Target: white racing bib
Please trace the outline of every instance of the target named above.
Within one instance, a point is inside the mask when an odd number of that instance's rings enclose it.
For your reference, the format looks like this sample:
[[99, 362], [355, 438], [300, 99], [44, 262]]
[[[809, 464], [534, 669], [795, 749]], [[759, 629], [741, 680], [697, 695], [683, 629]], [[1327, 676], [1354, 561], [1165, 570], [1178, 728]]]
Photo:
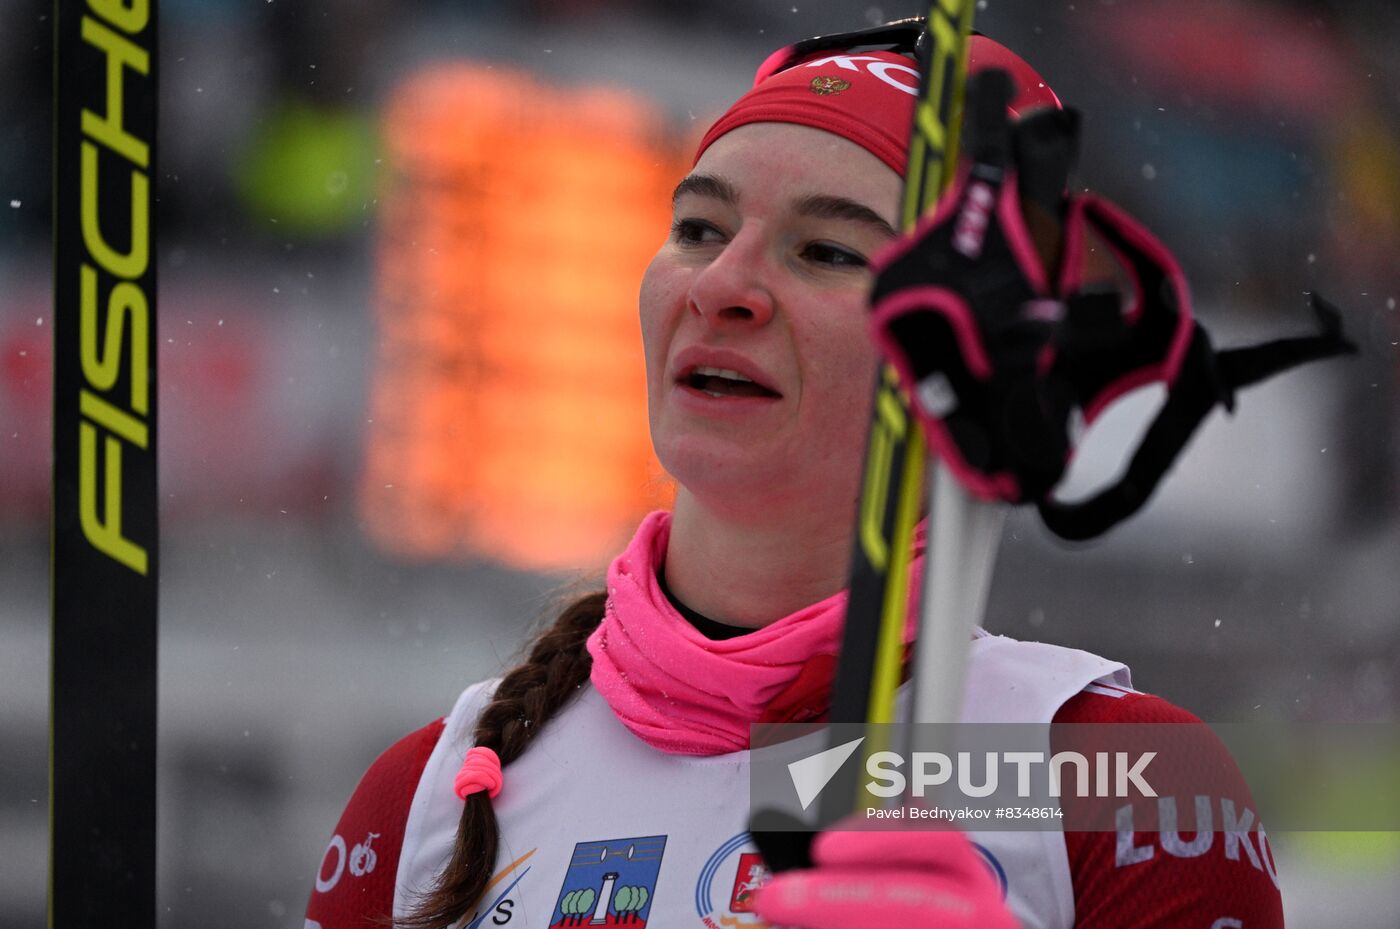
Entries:
[[[502, 834], [493, 879], [479, 910], [463, 924], [466, 929], [501, 926], [529, 929], [597, 925], [728, 928], [765, 925], [751, 910], [751, 894], [768, 876], [745, 828], [749, 810], [749, 751], [706, 757], [665, 754], [648, 746], [624, 727], [597, 691], [586, 686], [507, 771], [494, 806]], [[972, 644], [962, 722], [1049, 723], [1065, 701], [1093, 683], [1130, 687], [1126, 667], [1081, 651], [981, 634]], [[394, 917], [405, 916], [448, 861], [463, 805], [451, 786], [471, 741], [475, 721], [497, 683], [491, 680], [467, 689], [460, 697], [423, 772], [409, 814], [396, 881]], [[1008, 904], [1026, 929], [1070, 929], [1074, 920], [1073, 887], [1062, 833], [968, 832], [1005, 892]]]

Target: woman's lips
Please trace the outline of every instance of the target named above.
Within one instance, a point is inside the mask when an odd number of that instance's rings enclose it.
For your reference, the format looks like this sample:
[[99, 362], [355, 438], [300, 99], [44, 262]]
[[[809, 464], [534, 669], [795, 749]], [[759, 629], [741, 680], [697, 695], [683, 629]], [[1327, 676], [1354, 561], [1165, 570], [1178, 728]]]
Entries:
[[682, 374], [678, 381], [683, 386], [716, 399], [729, 398], [758, 398], [777, 399], [779, 394], [735, 369], [701, 365], [697, 365]]
[[713, 399], [754, 399], [771, 400], [781, 398], [784, 394], [776, 385], [776, 379], [760, 365], [742, 353], [733, 350], [701, 345], [692, 345], [679, 351], [672, 359], [671, 368], [675, 373], [675, 383], [685, 389]]

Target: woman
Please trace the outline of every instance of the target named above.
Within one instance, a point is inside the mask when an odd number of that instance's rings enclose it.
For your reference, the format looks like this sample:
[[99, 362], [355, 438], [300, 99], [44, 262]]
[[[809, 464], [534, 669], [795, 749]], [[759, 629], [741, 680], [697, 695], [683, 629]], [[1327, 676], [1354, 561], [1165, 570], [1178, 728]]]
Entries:
[[[986, 833], [970, 843], [960, 833], [830, 833], [817, 839], [815, 868], [769, 877], [746, 834], [749, 725], [820, 718], [827, 708], [876, 354], [867, 328], [871, 256], [893, 240], [917, 75], [910, 59], [893, 51], [821, 53], [761, 79], [705, 134], [691, 172], [675, 187], [673, 228], [643, 277], [640, 300], [653, 444], [679, 488], [673, 512], [651, 514], [608, 572], [608, 590], [576, 601], [533, 643], [528, 659], [501, 679], [468, 687], [449, 716], [405, 738], [375, 762], [352, 797], [318, 874], [306, 925], [335, 929], [389, 916], [402, 926], [643, 924], [843, 926], [1276, 926], [1282, 910], [1262, 834], [1200, 848], [1151, 834]], [[982, 635], [973, 645], [967, 721], [1081, 722], [1184, 721], [1194, 717], [1130, 688], [1124, 666], [1085, 653]], [[976, 37], [972, 68], [1010, 65], [1018, 86], [1012, 113], [1058, 101], [1027, 65], [990, 40]]]

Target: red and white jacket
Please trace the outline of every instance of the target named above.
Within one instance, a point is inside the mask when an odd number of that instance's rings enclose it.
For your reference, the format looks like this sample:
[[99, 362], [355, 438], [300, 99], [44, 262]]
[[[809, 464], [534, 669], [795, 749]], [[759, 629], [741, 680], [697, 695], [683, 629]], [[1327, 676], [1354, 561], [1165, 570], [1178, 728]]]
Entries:
[[[502, 833], [495, 875], [478, 911], [462, 924], [466, 928], [505, 926], [532, 928], [590, 925], [602, 899], [611, 903], [610, 925], [725, 928], [764, 925], [747, 907], [748, 896], [765, 874], [744, 828], [748, 812], [749, 752], [699, 757], [659, 753], [629, 733], [593, 688], [585, 687], [505, 772], [505, 784], [494, 805]], [[1006, 893], [1006, 902], [1026, 929], [1277, 929], [1284, 923], [1274, 861], [1263, 830], [1186, 839], [1171, 833], [968, 832]], [[353, 794], [322, 861], [306, 915], [306, 929], [362, 929], [378, 918], [405, 916], [447, 861], [462, 807], [451, 786], [494, 681], [467, 688], [450, 714], [397, 742], [372, 765]], [[1197, 718], [1156, 697], [1132, 691], [1126, 667], [1081, 651], [981, 634], [973, 643], [962, 722], [1193, 723]], [[1247, 791], [1232, 801], [1241, 810], [1248, 802]]]

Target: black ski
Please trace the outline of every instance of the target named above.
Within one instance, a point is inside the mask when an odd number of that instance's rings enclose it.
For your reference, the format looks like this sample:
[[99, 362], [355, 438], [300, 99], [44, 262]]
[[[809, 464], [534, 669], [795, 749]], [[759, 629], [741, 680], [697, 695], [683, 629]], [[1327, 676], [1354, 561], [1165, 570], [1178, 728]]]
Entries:
[[157, 566], [155, 228], [157, 25], [155, 0], [100, 3], [59, 0], [54, 5], [55, 37], [53, 494], [51, 520], [50, 854], [47, 924], [53, 929], [155, 925]]

